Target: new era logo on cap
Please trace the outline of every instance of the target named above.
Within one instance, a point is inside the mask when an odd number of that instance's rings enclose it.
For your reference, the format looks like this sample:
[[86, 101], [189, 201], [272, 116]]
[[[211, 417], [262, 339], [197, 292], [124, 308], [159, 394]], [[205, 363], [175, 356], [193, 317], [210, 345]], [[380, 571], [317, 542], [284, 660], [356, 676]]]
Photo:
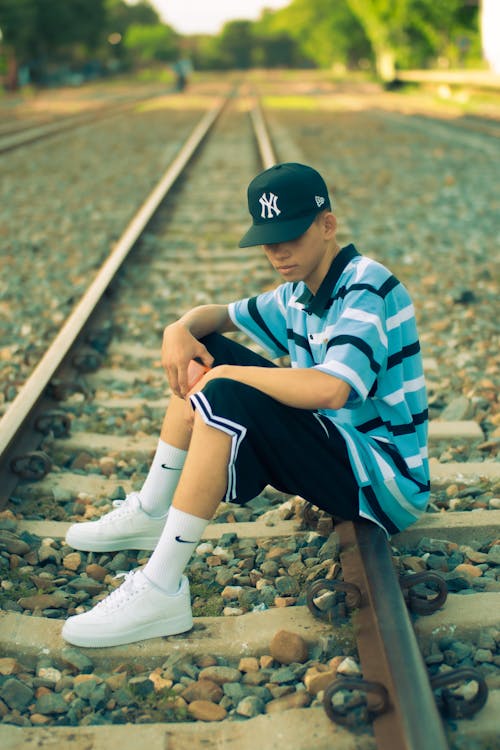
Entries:
[[319, 173], [311, 167], [297, 163], [282, 163], [274, 166], [257, 175], [251, 182], [248, 188], [248, 207], [253, 221], [252, 225], [239, 243], [240, 248], [263, 244], [274, 244], [294, 240], [307, 231], [319, 211], [330, 208], [327, 186]]

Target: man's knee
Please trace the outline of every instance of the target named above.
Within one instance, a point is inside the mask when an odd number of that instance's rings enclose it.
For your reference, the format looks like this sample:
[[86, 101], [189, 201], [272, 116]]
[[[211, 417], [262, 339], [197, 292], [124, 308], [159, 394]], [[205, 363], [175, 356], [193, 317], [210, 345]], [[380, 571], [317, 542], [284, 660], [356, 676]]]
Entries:
[[258, 412], [262, 410], [258, 403], [266, 397], [263, 393], [252, 387], [235, 380], [221, 377], [212, 379], [203, 387], [202, 392], [210, 405], [213, 414], [231, 419], [241, 423], [245, 422], [245, 414]]

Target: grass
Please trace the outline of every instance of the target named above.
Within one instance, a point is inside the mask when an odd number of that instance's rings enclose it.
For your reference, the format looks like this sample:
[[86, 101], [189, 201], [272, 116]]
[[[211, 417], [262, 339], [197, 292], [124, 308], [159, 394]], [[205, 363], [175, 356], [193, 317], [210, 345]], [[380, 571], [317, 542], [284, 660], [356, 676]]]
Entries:
[[35, 594], [50, 593], [54, 590], [54, 586], [47, 590], [37, 589], [31, 581], [28, 573], [20, 573], [16, 569], [9, 571], [8, 582], [12, 584], [12, 587], [6, 590], [2, 588], [0, 590], [0, 610], [9, 601], [17, 601], [22, 598], [35, 595]]

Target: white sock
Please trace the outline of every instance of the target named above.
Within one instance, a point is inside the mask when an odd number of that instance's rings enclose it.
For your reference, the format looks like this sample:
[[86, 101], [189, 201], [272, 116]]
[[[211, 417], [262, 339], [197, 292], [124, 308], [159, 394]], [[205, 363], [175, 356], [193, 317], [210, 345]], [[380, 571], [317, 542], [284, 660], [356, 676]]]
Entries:
[[140, 503], [143, 510], [149, 515], [159, 517], [166, 513], [171, 504], [187, 454], [187, 451], [178, 448], [167, 443], [160, 439], [148, 474], [139, 494]]
[[144, 574], [149, 581], [167, 593], [172, 594], [178, 590], [183, 572], [209, 521], [171, 507], [168, 514], [162, 534], [152, 555], [143, 570]]

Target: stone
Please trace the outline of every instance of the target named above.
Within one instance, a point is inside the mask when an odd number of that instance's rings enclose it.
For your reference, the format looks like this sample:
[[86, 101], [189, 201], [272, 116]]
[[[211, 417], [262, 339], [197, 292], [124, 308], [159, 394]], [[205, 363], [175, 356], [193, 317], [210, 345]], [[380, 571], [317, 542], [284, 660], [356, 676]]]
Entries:
[[308, 692], [312, 695], [317, 695], [318, 692], [323, 690], [336, 678], [337, 670], [328, 670], [326, 671], [322, 671], [315, 674], [306, 675], [304, 679], [304, 683]]
[[204, 678], [192, 683], [189, 685], [182, 691], [181, 696], [189, 703], [199, 700], [209, 701], [213, 703], [219, 703], [223, 696], [224, 692], [220, 685], [209, 679]]
[[51, 720], [50, 716], [45, 716], [39, 713], [32, 713], [30, 716], [30, 720], [33, 725], [36, 726], [48, 724], [52, 721]]
[[490, 649], [480, 648], [475, 651], [474, 656], [474, 661], [480, 663], [489, 663], [493, 662], [493, 655]]
[[281, 596], [297, 596], [300, 592], [300, 587], [296, 579], [291, 576], [280, 576], [275, 579], [275, 586]]
[[134, 694], [142, 697], [146, 696], [150, 694], [154, 691], [154, 683], [148, 676], [142, 675], [141, 675], [130, 678], [128, 685], [131, 690]]
[[149, 678], [153, 683], [155, 692], [159, 692], [163, 690], [170, 689], [173, 685], [173, 680], [162, 677], [159, 673], [153, 672], [149, 674]]
[[56, 549], [49, 544], [42, 543], [38, 551], [38, 557], [40, 563], [53, 562], [59, 566], [61, 562], [61, 554], [60, 550]]
[[99, 466], [101, 471], [103, 475], [107, 476], [111, 476], [116, 470], [116, 462], [114, 458], [108, 456], [104, 456], [99, 459]]
[[420, 572], [425, 571], [427, 567], [425, 561], [421, 557], [415, 556], [406, 556], [401, 559], [406, 570], [410, 570], [417, 573]]
[[73, 648], [63, 648], [60, 657], [61, 663], [66, 667], [77, 673], [87, 674], [93, 672], [93, 663], [87, 656], [80, 651]]
[[74, 572], [77, 571], [81, 564], [81, 556], [79, 552], [73, 552], [63, 557], [63, 564], [65, 568]]
[[73, 579], [68, 582], [68, 587], [77, 591], [83, 591], [93, 596], [101, 592], [105, 588], [104, 584], [86, 576], [80, 576]]
[[500, 542], [492, 545], [487, 554], [487, 559], [488, 563], [492, 563], [496, 565], [500, 565]]
[[78, 696], [84, 700], [88, 701], [90, 698], [93, 692], [99, 684], [100, 680], [94, 675], [89, 676], [85, 676], [88, 678], [84, 680], [79, 680], [75, 679], [74, 686], [74, 691]]
[[282, 664], [290, 664], [295, 662], [302, 663], [308, 660], [308, 648], [306, 643], [302, 637], [295, 633], [285, 630], [279, 630], [273, 637], [270, 644], [270, 653], [273, 658]]
[[57, 693], [49, 692], [39, 696], [34, 707], [36, 712], [43, 715], [58, 714], [62, 714], [66, 713], [68, 709], [68, 705], [62, 696]]
[[61, 679], [62, 675], [61, 671], [53, 667], [41, 667], [37, 669], [37, 676], [53, 684], [55, 684]]
[[34, 692], [28, 685], [14, 677], [9, 677], [0, 687], [0, 697], [7, 705], [12, 710], [22, 711], [34, 700]]
[[440, 419], [447, 421], [460, 421], [468, 419], [472, 416], [472, 406], [470, 400], [464, 396], [458, 396], [451, 401], [440, 414]]
[[465, 545], [460, 546], [460, 550], [470, 562], [479, 564], [487, 562], [488, 557], [487, 553], [482, 552], [472, 549], [472, 547]]
[[195, 700], [188, 705], [188, 712], [197, 720], [210, 722], [211, 721], [221, 721], [226, 717], [227, 711], [220, 705], [204, 700]]
[[270, 655], [262, 655], [259, 659], [259, 665], [261, 669], [268, 669], [272, 667], [274, 663], [274, 658]]
[[270, 701], [266, 705], [266, 713], [276, 713], [295, 708], [301, 708], [309, 706], [312, 700], [307, 691], [301, 690], [302, 691], [288, 694]]
[[10, 554], [24, 555], [30, 551], [30, 545], [8, 530], [0, 530], [0, 548], [6, 551]]
[[259, 669], [259, 663], [256, 657], [244, 657], [240, 659], [238, 666], [239, 671], [244, 673], [253, 672], [257, 672]]
[[93, 579], [97, 581], [103, 581], [108, 573], [108, 571], [102, 566], [95, 563], [91, 563], [86, 566], [85, 571], [88, 577]]
[[55, 609], [67, 609], [69, 605], [69, 602], [64, 595], [55, 593], [56, 594], [38, 594], [27, 597], [23, 597], [18, 600], [18, 604], [24, 609], [31, 610], [52, 608]]
[[16, 674], [22, 671], [21, 665], [19, 663], [15, 658], [11, 657], [4, 657], [0, 659], [0, 675], [4, 675], [4, 676]]
[[221, 593], [221, 597], [226, 601], [231, 601], [229, 600], [237, 599], [240, 593], [244, 588], [241, 586], [225, 586]]
[[227, 682], [239, 682], [242, 676], [239, 670], [231, 667], [223, 666], [210, 666], [201, 670], [199, 674], [199, 680], [210, 680], [218, 685], [222, 685]]
[[464, 574], [471, 577], [478, 577], [482, 576], [482, 571], [477, 565], [473, 565], [468, 563], [461, 563], [455, 567], [454, 572], [460, 574]]
[[337, 672], [343, 675], [354, 676], [359, 676], [361, 673], [360, 667], [352, 657], [347, 657], [338, 665]]
[[237, 705], [236, 710], [237, 714], [248, 718], [252, 718], [265, 712], [265, 704], [263, 700], [257, 696], [252, 695], [244, 697]]
[[277, 608], [283, 608], [295, 605], [297, 601], [297, 597], [287, 596], [278, 596], [274, 598], [274, 603]]

